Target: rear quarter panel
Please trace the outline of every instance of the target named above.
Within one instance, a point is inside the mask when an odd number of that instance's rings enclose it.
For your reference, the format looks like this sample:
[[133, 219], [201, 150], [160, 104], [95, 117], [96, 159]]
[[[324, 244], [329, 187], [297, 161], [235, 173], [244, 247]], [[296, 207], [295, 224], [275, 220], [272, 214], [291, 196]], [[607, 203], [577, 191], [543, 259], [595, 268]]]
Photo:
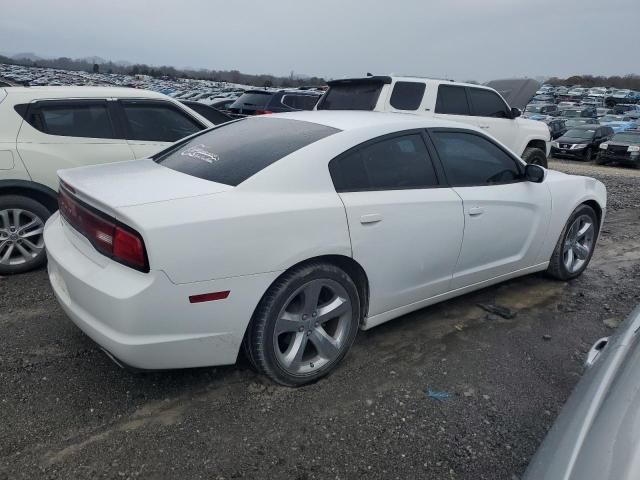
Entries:
[[351, 256], [351, 248], [344, 208], [336, 193], [317, 192], [313, 193], [295, 192], [288, 193], [246, 192], [233, 191], [218, 194], [129, 207], [119, 209], [120, 219], [143, 233], [151, 268], [163, 270], [174, 283], [184, 283], [272, 272], [280, 272], [301, 261], [322, 255], [333, 254]]

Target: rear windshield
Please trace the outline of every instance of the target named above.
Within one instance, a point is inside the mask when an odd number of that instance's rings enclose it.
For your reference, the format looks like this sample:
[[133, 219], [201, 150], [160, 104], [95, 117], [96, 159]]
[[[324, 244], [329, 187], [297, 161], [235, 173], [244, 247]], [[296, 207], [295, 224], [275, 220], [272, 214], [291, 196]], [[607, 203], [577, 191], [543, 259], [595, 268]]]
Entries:
[[226, 124], [196, 136], [160, 154], [154, 161], [164, 166], [183, 173], [203, 179], [232, 186], [236, 186], [276, 161], [310, 144], [341, 131], [337, 129], [309, 122], [289, 119], [260, 117], [262, 118], [248, 118]]
[[319, 96], [315, 95], [307, 95], [291, 94], [287, 93], [282, 97], [281, 102], [284, 105], [296, 110], [312, 110], [316, 104], [318, 100]]
[[332, 85], [322, 98], [318, 104], [317, 110], [366, 110], [370, 111], [374, 109], [383, 86], [383, 83], [375, 82], [363, 82], [359, 83], [349, 83]]
[[255, 93], [246, 93], [240, 96], [231, 106], [231, 108], [240, 108], [243, 106], [247, 106], [259, 108], [263, 108], [267, 106], [273, 94], [269, 92], [259, 93]]

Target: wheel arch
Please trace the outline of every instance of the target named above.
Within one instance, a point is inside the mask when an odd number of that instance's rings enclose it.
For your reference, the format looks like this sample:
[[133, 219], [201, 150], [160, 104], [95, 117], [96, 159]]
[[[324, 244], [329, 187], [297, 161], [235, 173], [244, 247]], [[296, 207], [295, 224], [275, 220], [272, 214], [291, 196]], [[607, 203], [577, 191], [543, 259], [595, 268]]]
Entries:
[[600, 204], [594, 199], [588, 199], [579, 204], [578, 206], [582, 205], [586, 205], [591, 207], [595, 212], [597, 216], [598, 224], [598, 231], [600, 231], [602, 224], [602, 218], [603, 210]]
[[30, 198], [40, 203], [52, 213], [58, 210], [57, 193], [51, 188], [36, 182], [25, 180], [0, 180], [0, 196], [5, 195], [18, 195]]
[[526, 144], [525, 149], [528, 148], [537, 148], [541, 150], [547, 154], [547, 142], [541, 139], [535, 139], [531, 140]]
[[[315, 263], [322, 262], [330, 264], [342, 269], [349, 275], [354, 282], [358, 291], [360, 307], [362, 313], [361, 324], [367, 316], [369, 304], [369, 282], [368, 277], [363, 267], [355, 260], [351, 257], [345, 255], [333, 254], [328, 254], [312, 257], [298, 262], [292, 265], [275, 278], [267, 288], [255, 308], [254, 311], [258, 308], [262, 299], [269, 291], [273, 285], [279, 281], [282, 277], [292, 270], [306, 265], [310, 263]], [[245, 330], [249, 330], [250, 321]]]

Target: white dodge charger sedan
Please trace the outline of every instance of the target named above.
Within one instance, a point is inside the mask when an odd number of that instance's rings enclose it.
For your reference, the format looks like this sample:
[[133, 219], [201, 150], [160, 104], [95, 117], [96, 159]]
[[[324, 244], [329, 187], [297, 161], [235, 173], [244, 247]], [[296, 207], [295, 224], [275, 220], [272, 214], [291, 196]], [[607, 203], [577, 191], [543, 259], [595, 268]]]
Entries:
[[70, 318], [120, 364], [142, 369], [170, 369], [235, 363], [241, 344], [257, 369], [283, 385], [298, 386], [317, 379], [335, 368], [352, 345], [358, 329], [367, 329], [422, 307], [515, 277], [543, 270], [564, 281], [582, 274], [591, 258], [606, 209], [605, 185], [591, 178], [567, 175], [524, 163], [514, 153], [473, 126], [397, 113], [329, 111], [260, 116], [239, 120], [194, 135], [147, 159], [60, 171], [59, 211], [46, 223], [45, 234], [50, 280], [58, 300]]

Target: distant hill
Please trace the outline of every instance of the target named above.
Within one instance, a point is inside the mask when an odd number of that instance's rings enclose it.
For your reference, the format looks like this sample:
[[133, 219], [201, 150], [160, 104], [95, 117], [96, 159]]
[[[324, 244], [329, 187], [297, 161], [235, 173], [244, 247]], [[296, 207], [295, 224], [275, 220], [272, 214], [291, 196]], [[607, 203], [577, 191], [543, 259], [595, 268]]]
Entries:
[[15, 60], [23, 60], [38, 61], [46, 59], [37, 55], [31, 52], [27, 52], [29, 53], [19, 53], [11, 56], [10, 58], [11, 58]]

